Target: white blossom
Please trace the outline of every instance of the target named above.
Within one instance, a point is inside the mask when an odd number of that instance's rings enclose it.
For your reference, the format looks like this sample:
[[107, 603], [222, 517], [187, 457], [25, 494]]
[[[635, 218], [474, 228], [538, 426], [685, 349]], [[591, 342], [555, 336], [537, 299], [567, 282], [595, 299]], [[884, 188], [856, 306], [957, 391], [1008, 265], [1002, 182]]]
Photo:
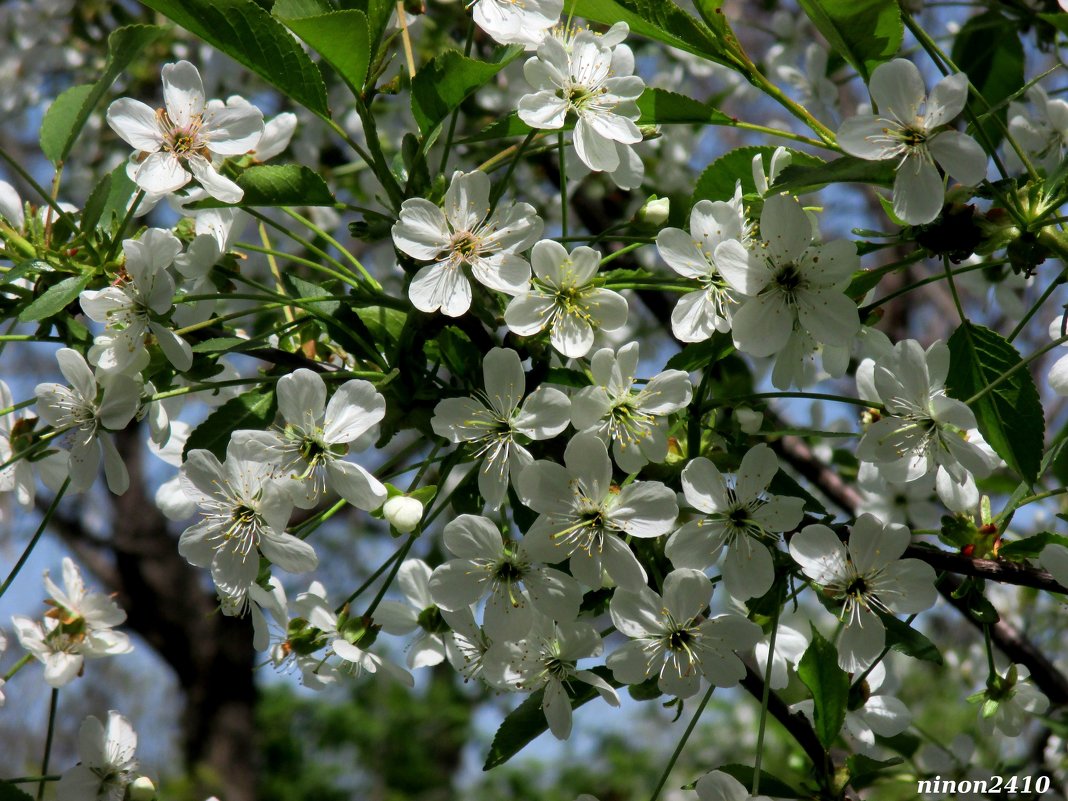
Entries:
[[838, 132], [838, 144], [850, 155], [869, 160], [893, 159], [898, 163], [893, 192], [893, 211], [902, 221], [914, 225], [932, 222], [941, 212], [944, 198], [943, 181], [935, 164], [966, 185], [976, 185], [985, 178], [987, 156], [971, 136], [945, 126], [964, 110], [968, 92], [968, 78], [962, 73], [945, 76], [927, 96], [923, 78], [917, 66], [904, 59], [894, 59], [876, 67], [871, 76], [869, 90], [880, 114], [861, 115], [845, 120]]
[[424, 198], [409, 198], [402, 203], [398, 221], [391, 229], [396, 248], [419, 261], [433, 261], [417, 272], [408, 288], [409, 299], [418, 310], [457, 317], [466, 313], [471, 306], [472, 292], [468, 271], [480, 284], [513, 296], [524, 292], [530, 280], [530, 264], [518, 254], [531, 246], [541, 234], [543, 225], [534, 208], [525, 202], [500, 207], [490, 214], [490, 181], [486, 173], [476, 170], [468, 173], [455, 172], [444, 200], [444, 211]]
[[577, 618], [583, 590], [574, 579], [560, 571], [537, 564], [530, 557], [523, 541], [506, 543], [496, 525], [486, 518], [472, 515], [461, 515], [444, 527], [444, 544], [455, 557], [436, 568], [430, 578], [430, 594], [436, 604], [446, 610], [457, 612], [488, 596], [484, 617], [484, 626], [491, 639], [518, 640], [529, 630], [536, 610], [558, 622], [568, 622]]
[[666, 694], [686, 698], [698, 693], [702, 676], [717, 687], [735, 686], [745, 676], [745, 666], [734, 652], [755, 646], [761, 636], [760, 627], [740, 615], [728, 613], [705, 617], [714, 586], [702, 572], [685, 568], [672, 571], [664, 579], [662, 596], [645, 586], [636, 590], [616, 589], [610, 604], [611, 617], [617, 629], [632, 640], [608, 656], [607, 664], [617, 679], [625, 684], [637, 684], [654, 675], [658, 675], [658, 686]]
[[640, 344], [636, 341], [623, 346], [616, 353], [610, 348], [599, 349], [592, 357], [590, 368], [595, 385], [582, 388], [572, 397], [572, 424], [581, 432], [594, 433], [610, 446], [617, 465], [627, 473], [635, 473], [648, 462], [659, 463], [666, 458], [668, 446], [668, 415], [685, 408], [691, 401], [692, 387], [688, 374], [680, 370], [668, 369], [656, 375], [639, 389], [635, 388]]
[[535, 47], [540, 43], [550, 29], [558, 23], [563, 7], [563, 0], [524, 0], [521, 4], [510, 0], [476, 0], [472, 7], [473, 19], [478, 26], [497, 42], [501, 44], [522, 44], [528, 48]]
[[126, 614], [109, 596], [87, 591], [79, 570], [70, 558], [64, 557], [62, 564], [64, 586], [61, 590], [51, 579], [48, 570], [44, 574], [44, 584], [51, 598], [48, 604], [52, 607], [40, 622], [24, 616], [12, 616], [19, 643], [44, 665], [44, 679], [50, 687], [57, 688], [67, 684], [80, 674], [84, 659], [129, 653], [133, 649], [127, 635], [113, 629], [126, 620]]
[[674, 566], [704, 569], [714, 564], [723, 548], [727, 549], [723, 570], [724, 584], [729, 595], [742, 600], [763, 595], [771, 588], [774, 578], [774, 565], [769, 548], [779, 541], [779, 533], [794, 529], [802, 519], [804, 502], [801, 498], [771, 495], [766, 490], [778, 470], [778, 460], [767, 444], [759, 444], [748, 451], [734, 480], [729, 483], [710, 460], [700, 457], [692, 460], [683, 471], [682, 480], [684, 495], [688, 503], [704, 515], [680, 527], [669, 539], [665, 551]]
[[108, 107], [107, 120], [112, 129], [135, 150], [128, 167], [129, 175], [143, 191], [159, 195], [170, 194], [180, 189], [194, 178], [215, 198], [226, 203], [237, 203], [243, 198], [243, 190], [235, 183], [218, 172], [217, 166], [225, 157], [242, 155], [256, 147], [264, 131], [262, 113], [253, 106], [228, 106], [207, 108], [203, 84], [197, 68], [186, 60], [163, 66], [162, 75], [165, 109], [154, 109], [137, 100], [122, 97]]
[[524, 503], [540, 515], [522, 540], [529, 555], [535, 560], [552, 564], [569, 559], [571, 574], [588, 588], [601, 587], [605, 570], [618, 586], [636, 589], [646, 583], [646, 571], [621, 537], [651, 538], [666, 534], [673, 528], [678, 512], [675, 494], [660, 482], [636, 481], [621, 487], [612, 482], [612, 467], [605, 444], [595, 435], [579, 434], [572, 438], [565, 450], [563, 466], [547, 460], [538, 461], [526, 469], [520, 477], [520, 495]]
[[419, 632], [407, 647], [407, 663], [409, 668], [414, 669], [440, 664], [446, 657], [445, 638], [448, 628], [432, 595], [431, 568], [421, 559], [409, 559], [401, 564], [397, 576], [397, 584], [405, 598], [405, 602], [388, 600], [381, 601], [375, 612], [375, 620], [387, 634], [402, 636]]
[[522, 336], [532, 336], [548, 328], [553, 349], [569, 358], [584, 357], [593, 346], [595, 331], [616, 331], [625, 325], [628, 314], [627, 300], [617, 292], [598, 286], [596, 278], [602, 255], [597, 251], [581, 245], [569, 254], [563, 246], [553, 240], [541, 240], [534, 245], [531, 256], [534, 279], [529, 290], [510, 301], [505, 313], [505, 320], [509, 330]]
[[480, 493], [492, 509], [498, 509], [506, 497], [510, 477], [514, 487], [523, 470], [534, 461], [525, 444], [526, 440], [542, 440], [554, 438], [568, 426], [571, 413], [570, 401], [564, 393], [551, 387], [541, 387], [525, 397], [525, 376], [518, 353], [510, 349], [492, 348], [483, 360], [484, 390], [474, 397], [448, 398], [437, 404], [431, 424], [435, 433], [455, 443], [469, 443], [480, 463], [478, 482]]
[[378, 508], [386, 498], [386, 488], [364, 468], [343, 458], [351, 452], [367, 444], [362, 438], [382, 420], [385, 414], [385, 400], [370, 382], [356, 379], [347, 381], [335, 390], [328, 403], [326, 383], [319, 374], [306, 368], [300, 368], [277, 380], [276, 391], [279, 408], [285, 422], [284, 428], [265, 431], [243, 430], [234, 432], [230, 440], [250, 459], [270, 465], [296, 506], [312, 509], [329, 488], [359, 509], [370, 510]]
[[78, 765], [63, 773], [56, 787], [56, 801], [123, 801], [128, 787], [136, 778], [137, 761], [134, 756], [137, 744], [137, 736], [128, 720], [114, 710], [109, 710], [106, 726], [94, 716], [89, 716], [83, 721], [78, 734], [78, 750], [80, 761]]
[[848, 542], [844, 544], [830, 528], [820, 524], [807, 526], [789, 541], [791, 555], [809, 579], [822, 587], [825, 593], [844, 604], [842, 614], [844, 625], [838, 643], [839, 667], [853, 674], [867, 667], [880, 655], [885, 643], [885, 626], [878, 614], [905, 614], [922, 612], [934, 604], [936, 597], [934, 568], [918, 559], [901, 557], [911, 541], [910, 532], [901, 525], [884, 525], [870, 515], [860, 515], [852, 527]]
[[619, 45], [630, 30], [625, 22], [618, 22], [602, 36], [585, 29], [575, 33], [568, 31], [546, 36], [538, 48], [537, 55], [526, 62], [524, 72], [527, 81], [536, 91], [520, 98], [518, 113], [521, 120], [535, 129], [560, 130], [570, 114], [576, 119], [573, 139], [576, 155], [590, 170], [608, 172], [622, 189], [634, 188], [640, 184], [643, 172], [641, 161], [630, 147], [643, 139], [635, 121], [640, 116], [635, 100], [644, 92], [644, 80], [633, 74], [634, 60], [629, 48]]
[[36, 386], [37, 407], [41, 417], [58, 431], [65, 431], [69, 447], [68, 469], [71, 489], [76, 492], [86, 491], [95, 481], [102, 454], [106, 479], [110, 490], [118, 495], [124, 493], [129, 486], [129, 475], [113, 441], [102, 429], [121, 430], [133, 419], [139, 404], [140, 390], [138, 382], [128, 376], [120, 374], [95, 376], [82, 356], [75, 350], [63, 348], [55, 353], [59, 369], [72, 386], [68, 387], [55, 383], [41, 383]]

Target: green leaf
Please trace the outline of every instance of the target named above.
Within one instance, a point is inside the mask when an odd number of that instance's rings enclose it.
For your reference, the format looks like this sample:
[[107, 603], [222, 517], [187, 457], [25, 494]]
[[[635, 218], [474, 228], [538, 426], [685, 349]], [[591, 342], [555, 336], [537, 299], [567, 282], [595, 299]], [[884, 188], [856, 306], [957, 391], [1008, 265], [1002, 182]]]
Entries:
[[[703, 171], [696, 184], [692, 200], [694, 204], [700, 200], [723, 201], [729, 200], [734, 197], [736, 182], [741, 181], [742, 194], [754, 194], [757, 190], [753, 176], [752, 161], [755, 156], [760, 155], [766, 170], [770, 164], [770, 158], [777, 148], [770, 146], [746, 146], [731, 151], [717, 159]], [[823, 163], [816, 157], [797, 151], [790, 150], [792, 159], [790, 167], [786, 168], [775, 182], [775, 187], [779, 188], [784, 175], [797, 164], [818, 169]]]
[[850, 785], [857, 790], [875, 783], [884, 772], [903, 763], [904, 759], [897, 757], [886, 760], [877, 760], [862, 754], [854, 754], [847, 759], [847, 766], [850, 778]]
[[813, 727], [820, 742], [828, 750], [835, 741], [845, 720], [850, 686], [848, 674], [839, 667], [836, 647], [822, 636], [813, 625], [811, 643], [799, 662], [797, 672], [799, 677], [813, 695]]
[[[123, 218], [137, 187], [126, 171], [126, 166], [125, 162], [115, 167], [108, 175], [107, 194], [100, 209], [97, 225], [106, 230]], [[87, 209], [83, 210], [82, 221], [82, 230], [88, 230], [89, 226], [86, 220]]]
[[[506, 762], [533, 740], [549, 728], [541, 705], [545, 689], [539, 689], [531, 694], [505, 718], [495, 735], [482, 770], [487, 771]], [[573, 709], [583, 705], [597, 696], [597, 692], [591, 685], [576, 681], [570, 684], [569, 693]], [[614, 680], [606, 667], [593, 667], [592, 672], [596, 673], [615, 687], [622, 686]]]
[[730, 125], [734, 123], [735, 119], [712, 107], [707, 104], [684, 95], [662, 89], [650, 87], [645, 89], [636, 102], [641, 114], [637, 124], [642, 125], [665, 124], [711, 124]]
[[833, 183], [863, 183], [891, 187], [895, 177], [895, 164], [891, 161], [869, 161], [847, 156], [815, 166], [795, 163], [784, 169], [775, 183], [775, 188], [780, 191], [800, 194], [817, 190]]
[[936, 646], [924, 635], [908, 624], [891, 615], [880, 613], [880, 617], [886, 630], [886, 645], [895, 650], [911, 657], [936, 664], [943, 664], [943, 658]]
[[18, 318], [20, 322], [26, 322], [42, 320], [57, 314], [78, 297], [88, 284], [92, 277], [91, 273], [86, 275], [69, 277], [52, 286], [22, 310]]
[[40, 146], [46, 158], [55, 163], [65, 160], [89, 116], [115, 80], [121, 74], [140, 51], [159, 37], [165, 29], [152, 25], [132, 25], [115, 29], [108, 38], [108, 52], [103, 73], [96, 83], [71, 87], [59, 95], [46, 112], [40, 128]]
[[707, 340], [700, 342], [687, 344], [676, 354], [669, 359], [666, 365], [666, 369], [675, 369], [691, 372], [702, 369], [720, 360], [735, 350], [731, 336], [717, 331]]
[[[1044, 448], [1044, 417], [1041, 402], [1032, 377], [1026, 368], [1020, 368], [971, 405], [980, 431], [993, 450], [1022, 478], [1031, 485], [1037, 480]], [[951, 359], [946, 385], [948, 394], [960, 400], [968, 399], [1021, 363], [1021, 357], [1012, 345], [994, 331], [965, 321], [948, 340]]]
[[454, 50], [448, 50], [435, 57], [430, 63], [423, 66], [412, 81], [411, 98], [412, 111], [422, 134], [426, 136], [469, 96], [487, 83], [509, 63], [523, 53], [522, 47], [516, 46], [504, 50], [504, 58], [495, 63], [483, 62], [469, 58]]
[[289, 97], [324, 119], [330, 116], [325, 86], [318, 68], [283, 25], [252, 0], [140, 0], [143, 4], [164, 15], [248, 68]]
[[233, 432], [240, 429], [265, 430], [275, 418], [276, 400], [273, 388], [261, 390], [254, 390], [232, 399], [218, 408], [190, 433], [183, 451], [183, 461], [194, 449], [206, 449], [223, 461], [226, 457], [226, 450]]
[[1038, 557], [1047, 545], [1052, 544], [1068, 547], [1068, 537], [1050, 532], [1044, 531], [1033, 536], [1009, 542], [1003, 541], [998, 551], [999, 558], [1014, 561], [1021, 561]]
[[15, 785], [5, 782], [0, 782], [0, 801], [32, 801], [33, 796], [19, 789]]
[[591, 382], [589, 377], [581, 371], [563, 367], [552, 367], [547, 371], [544, 383], [561, 385], [570, 387], [579, 388], [590, 386]]
[[[997, 11], [992, 10], [970, 18], [955, 37], [952, 50], [953, 61], [967, 76], [989, 107], [993, 108], [1020, 90], [1025, 82], [1025, 67], [1023, 46], [1013, 27], [1013, 23]], [[1007, 116], [1007, 106], [996, 111], [980, 125], [995, 147], [1001, 141]]]
[[208, 198], [188, 205], [192, 209], [215, 208], [233, 206], [247, 207], [254, 206], [332, 206], [337, 203], [323, 177], [304, 165], [261, 165], [248, 168], [237, 177], [236, 182], [245, 192], [240, 202], [233, 204], [228, 204], [213, 198]]
[[[289, 290], [290, 296], [295, 298], [327, 296], [335, 293], [328, 290], [317, 284], [287, 272], [283, 274], [283, 281]], [[334, 315], [340, 307], [340, 300], [307, 302], [302, 305], [325, 315]]]
[[284, 15], [285, 8], [279, 2], [273, 12], [286, 26], [323, 57], [355, 93], [361, 92], [366, 79], [370, 54], [370, 48], [367, 17], [359, 10], [346, 10], [311, 16], [294, 16]]
[[832, 49], [848, 61], [867, 83], [874, 68], [893, 57], [901, 47], [904, 28], [898, 3], [894, 0], [798, 0], [801, 8], [827, 40]]
[[[760, 777], [760, 785], [761, 795], [779, 799], [800, 799], [808, 797], [784, 781], [762, 769]], [[751, 766], [739, 764], [729, 764], [721, 766], [715, 769], [731, 776], [748, 788], [752, 787], [754, 775], [754, 770]]]
[[640, 35], [719, 63], [731, 65], [733, 58], [713, 31], [669, 0], [575, 0], [571, 7], [574, 14], [590, 21], [609, 25], [626, 21], [632, 34]]

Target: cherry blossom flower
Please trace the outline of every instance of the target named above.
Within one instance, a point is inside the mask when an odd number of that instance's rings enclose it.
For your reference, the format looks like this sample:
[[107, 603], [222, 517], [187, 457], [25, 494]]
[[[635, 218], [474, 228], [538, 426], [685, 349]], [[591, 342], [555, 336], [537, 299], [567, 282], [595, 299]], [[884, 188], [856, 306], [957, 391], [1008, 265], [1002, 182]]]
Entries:
[[634, 188], [640, 184], [643, 172], [640, 160], [630, 147], [643, 139], [635, 121], [640, 116], [635, 100], [644, 92], [644, 80], [633, 74], [634, 60], [629, 48], [618, 46], [630, 31], [627, 24], [619, 21], [603, 36], [588, 30], [568, 31], [546, 36], [538, 48], [537, 55], [526, 62], [524, 72], [527, 81], [536, 91], [520, 98], [518, 113], [521, 120], [536, 129], [562, 130], [569, 114], [576, 118], [573, 139], [576, 155], [590, 170], [609, 172], [620, 188]]
[[40, 622], [22, 615], [12, 618], [20, 644], [44, 665], [44, 679], [50, 687], [57, 688], [67, 684], [80, 674], [85, 657], [94, 658], [128, 653], [133, 649], [127, 635], [112, 629], [126, 620], [126, 613], [108, 596], [87, 591], [78, 568], [70, 558], [64, 557], [62, 564], [64, 586], [62, 590], [51, 580], [48, 570], [44, 574], [44, 585], [52, 599], [45, 602], [52, 608]]
[[980, 703], [979, 720], [980, 730], [988, 736], [996, 730], [1008, 738], [1015, 738], [1019, 736], [1030, 717], [1044, 714], [1050, 705], [1048, 697], [1032, 684], [1028, 667], [1012, 663], [1004, 675], [996, 674], [984, 690], [968, 698], [969, 702]]
[[147, 335], [151, 332], [167, 359], [180, 371], [188, 370], [192, 364], [191, 347], [160, 320], [172, 309], [175, 285], [167, 270], [181, 251], [181, 243], [170, 231], [154, 228], [145, 232], [139, 240], [124, 240], [123, 245], [127, 279], [100, 290], [85, 290], [80, 297], [81, 307], [88, 317], [106, 325], [105, 332], [96, 337], [88, 359], [102, 369], [126, 372], [140, 372], [149, 364], [149, 353], [145, 346]]
[[690, 211], [690, 233], [677, 228], [664, 228], [657, 236], [656, 245], [662, 259], [679, 275], [697, 281], [701, 288], [681, 296], [671, 316], [672, 333], [683, 342], [700, 342], [708, 339], [716, 332], [728, 332], [731, 326], [731, 311], [736, 303], [730, 286], [717, 267], [717, 251], [722, 244], [731, 240], [745, 241], [745, 220], [739, 197], [737, 202], [700, 200]]
[[973, 508], [980, 500], [974, 480], [989, 474], [999, 461], [977, 431], [975, 416], [966, 403], [947, 397], [945, 387], [950, 361], [949, 348], [942, 341], [935, 342], [925, 352], [916, 340], [904, 340], [895, 344], [889, 353], [875, 360], [863, 360], [857, 371], [858, 391], [861, 397], [882, 402], [885, 407], [879, 419], [870, 425], [857, 447], [857, 458], [875, 464], [883, 478], [892, 483], [908, 483], [934, 474], [937, 494], [950, 509], [960, 512]]
[[278, 380], [276, 387], [279, 409], [285, 421], [284, 429], [267, 431], [243, 430], [234, 432], [230, 440], [251, 460], [264, 462], [279, 476], [281, 484], [300, 508], [312, 508], [329, 488], [359, 509], [370, 510], [378, 508], [386, 498], [386, 488], [363, 467], [343, 459], [349, 452], [367, 444], [360, 440], [385, 416], [385, 400], [372, 384], [363, 380], [350, 380], [339, 386], [327, 402], [327, 387], [320, 375], [306, 368], [299, 368]]
[[704, 617], [714, 588], [711, 582], [701, 571], [683, 568], [672, 571], [664, 579], [662, 596], [645, 586], [637, 590], [617, 589], [610, 603], [610, 613], [616, 628], [632, 640], [608, 656], [607, 664], [618, 681], [628, 684], [636, 684], [658, 674], [658, 686], [666, 694], [686, 698], [698, 693], [702, 676], [716, 686], [729, 687], [736, 685], [745, 675], [745, 667], [734, 652], [752, 647], [762, 636], [758, 626], [740, 615], [729, 613]]
[[108, 107], [107, 120], [111, 129], [136, 150], [127, 166], [130, 177], [146, 192], [162, 196], [177, 191], [194, 178], [215, 198], [226, 203], [237, 203], [243, 198], [243, 191], [237, 184], [217, 171], [217, 163], [226, 157], [242, 155], [256, 147], [264, 131], [262, 113], [255, 107], [238, 105], [207, 108], [203, 84], [197, 68], [186, 60], [163, 66], [162, 75], [165, 108], [154, 110], [142, 102], [128, 98], [117, 99]]
[[628, 305], [624, 297], [617, 292], [598, 286], [595, 279], [600, 265], [601, 253], [585, 246], [576, 248], [569, 254], [563, 246], [551, 240], [542, 240], [533, 245], [531, 260], [534, 276], [530, 290], [511, 300], [504, 315], [509, 330], [522, 336], [532, 336], [548, 328], [553, 348], [568, 358], [582, 358], [593, 347], [595, 330], [616, 331], [625, 325], [628, 314]]
[[436, 604], [446, 610], [457, 611], [472, 605], [488, 594], [483, 625], [491, 639], [516, 640], [529, 630], [536, 610], [559, 622], [567, 622], [576, 619], [582, 598], [582, 589], [574, 579], [560, 571], [533, 563], [523, 541], [506, 543], [496, 525], [486, 518], [472, 515], [461, 515], [444, 527], [444, 544], [455, 557], [436, 568], [430, 578], [430, 594]]
[[[19, 432], [32, 431], [31, 421], [12, 420], [12, 415], [0, 415], [0, 464], [8, 465], [0, 469], [0, 495], [13, 494], [15, 502], [25, 510], [33, 506], [36, 489], [32, 467], [26, 458], [16, 458], [16, 454], [22, 450], [23, 438]], [[7, 383], [0, 379], [0, 409], [6, 409], [16, 404]], [[0, 498], [0, 522], [8, 517], [6, 498]]]
[[802, 520], [804, 501], [800, 498], [770, 495], [766, 490], [778, 469], [778, 460], [769, 447], [762, 443], [749, 450], [743, 458], [736, 479], [729, 484], [712, 462], [702, 457], [692, 460], [682, 472], [683, 493], [689, 504], [706, 515], [683, 525], [669, 538], [665, 551], [674, 566], [704, 569], [714, 564], [723, 548], [727, 549], [723, 570], [724, 585], [731, 596], [742, 600], [763, 595], [770, 589], [774, 579], [774, 566], [769, 547], [779, 540], [779, 532], [792, 530]]
[[493, 643], [485, 657], [485, 675], [491, 685], [503, 689], [527, 692], [543, 689], [542, 709], [551, 732], [558, 740], [569, 738], [572, 726], [571, 703], [566, 686], [575, 681], [590, 684], [609, 705], [619, 706], [619, 696], [609, 683], [592, 671], [578, 669], [576, 663], [583, 658], [598, 656], [603, 648], [601, 638], [591, 624], [580, 622], [558, 623], [542, 615], [536, 615], [527, 635], [519, 641]]
[[944, 197], [943, 182], [935, 163], [965, 185], [976, 185], [985, 178], [987, 156], [971, 136], [945, 126], [964, 110], [968, 92], [968, 78], [960, 72], [943, 78], [927, 97], [923, 78], [917, 66], [904, 59], [894, 59], [876, 67], [871, 76], [869, 89], [880, 114], [862, 115], [845, 120], [838, 132], [838, 142], [846, 153], [867, 160], [897, 160], [897, 170], [893, 191], [893, 211], [902, 221], [914, 225], [931, 222], [941, 213]]
[[633, 473], [649, 462], [663, 462], [667, 453], [667, 416], [684, 408], [691, 402], [692, 388], [688, 374], [680, 370], [668, 369], [654, 376], [640, 389], [635, 389], [639, 355], [639, 343], [635, 341], [623, 346], [616, 353], [610, 348], [599, 349], [591, 359], [590, 369], [595, 383], [578, 391], [572, 398], [572, 423], [580, 432], [594, 433], [611, 446], [616, 463], [626, 473]]
[[66, 431], [70, 446], [68, 464], [71, 491], [82, 492], [89, 488], [96, 479], [102, 452], [105, 474], [109, 488], [115, 494], [123, 494], [129, 486], [129, 475], [112, 439], [101, 429], [122, 430], [130, 421], [138, 410], [140, 392], [139, 383], [132, 378], [121, 374], [95, 376], [80, 353], [68, 348], [61, 348], [56, 354], [59, 369], [72, 386], [68, 387], [55, 383], [41, 383], [36, 386], [37, 408], [42, 418], [57, 430]]
[[559, 390], [549, 387], [540, 387], [524, 399], [525, 376], [518, 353], [510, 349], [494, 348], [486, 354], [483, 365], [485, 391], [472, 398], [447, 398], [436, 406], [431, 425], [435, 433], [455, 443], [469, 443], [480, 463], [478, 483], [480, 493], [492, 509], [498, 509], [505, 499], [510, 477], [514, 487], [521, 472], [533, 462], [533, 457], [524, 445], [525, 438], [532, 440], [550, 439], [561, 433], [570, 421], [571, 408], [569, 399]]
[[753, 356], [770, 356], [785, 349], [797, 327], [806, 332], [815, 342], [826, 345], [849, 346], [860, 327], [858, 311], [854, 303], [843, 291], [860, 265], [855, 245], [847, 240], [836, 240], [820, 245], [813, 245], [813, 224], [796, 199], [780, 194], [766, 199], [760, 218], [761, 243], [749, 251], [740, 240], [727, 240], [716, 248], [716, 265], [728, 284], [736, 291], [740, 307], [732, 314], [732, 330], [735, 343], [739, 349]]
[[554, 564], [569, 558], [571, 574], [587, 587], [600, 588], [605, 570], [618, 586], [636, 589], [646, 583], [645, 570], [621, 537], [626, 536], [645, 538], [662, 536], [673, 528], [678, 512], [675, 494], [660, 482], [636, 481], [620, 487], [612, 483], [612, 467], [605, 444], [595, 435], [579, 434], [570, 440], [564, 454], [564, 466], [547, 460], [538, 461], [525, 469], [520, 478], [520, 495], [524, 503], [540, 515], [522, 540], [530, 557], [538, 561]]
[[472, 7], [473, 19], [478, 26], [499, 44], [521, 44], [529, 48], [538, 46], [549, 30], [558, 23], [563, 7], [563, 0], [526, 0], [522, 3], [517, 3], [510, 0], [476, 0]]
[[130, 784], [136, 779], [137, 762], [134, 756], [137, 744], [137, 735], [128, 720], [114, 710], [109, 710], [106, 727], [100, 720], [93, 716], [86, 717], [79, 730], [78, 741], [79, 764], [63, 773], [56, 787], [56, 801], [122, 801]]
[[445, 198], [445, 211], [424, 198], [409, 198], [403, 202], [398, 221], [392, 228], [393, 242], [399, 250], [417, 260], [434, 262], [418, 270], [409, 287], [409, 298], [417, 309], [457, 317], [467, 313], [472, 301], [472, 290], [467, 271], [480, 283], [492, 289], [512, 295], [524, 293], [530, 280], [530, 264], [518, 254], [531, 246], [541, 234], [543, 225], [534, 208], [526, 203], [515, 203], [489, 214], [490, 180], [484, 172], [477, 170], [469, 173], [455, 172]]
[[878, 614], [905, 614], [922, 612], [934, 604], [936, 597], [934, 568], [918, 559], [901, 557], [911, 540], [909, 530], [899, 525], [884, 525], [870, 515], [860, 515], [852, 527], [848, 542], [844, 544], [831, 529], [820, 524], [807, 526], [789, 541], [789, 552], [808, 578], [823, 589], [828, 595], [844, 603], [842, 615], [845, 624], [838, 642], [839, 667], [853, 674], [869, 666], [882, 651], [885, 641], [885, 627]]
[[401, 636], [419, 632], [406, 648], [408, 668], [415, 669], [439, 664], [446, 659], [445, 637], [449, 626], [444, 620], [432, 594], [431, 568], [421, 559], [408, 559], [400, 566], [397, 576], [397, 584], [405, 598], [405, 602], [385, 600], [380, 603], [375, 612], [375, 620], [387, 634]]
[[700, 801], [773, 801], [766, 795], [752, 796], [743, 784], [731, 775], [722, 771], [716, 770], [706, 774], [699, 779], [694, 788]]
[[242, 613], [247, 607], [247, 592], [259, 573], [261, 555], [284, 570], [296, 573], [312, 570], [318, 562], [314, 549], [307, 543], [285, 532], [293, 504], [290, 496], [273, 477], [268, 465], [249, 458], [231, 441], [225, 462], [221, 462], [209, 450], [197, 449], [191, 451], [181, 469], [182, 488], [195, 502], [202, 517], [201, 521], [187, 528], [179, 538], [178, 552], [195, 566], [210, 568], [213, 579], [222, 596], [225, 611]]

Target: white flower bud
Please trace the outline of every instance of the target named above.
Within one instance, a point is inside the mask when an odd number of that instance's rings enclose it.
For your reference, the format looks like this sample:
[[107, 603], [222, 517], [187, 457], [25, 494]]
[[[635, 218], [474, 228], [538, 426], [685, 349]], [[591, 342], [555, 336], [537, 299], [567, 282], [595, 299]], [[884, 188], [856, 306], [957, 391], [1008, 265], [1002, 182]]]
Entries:
[[648, 200], [641, 208], [636, 215], [637, 221], [643, 223], [653, 226], [661, 226], [668, 220], [670, 208], [670, 198], [656, 198]]
[[156, 789], [152, 781], [147, 776], [140, 776], [134, 782], [129, 785], [128, 794], [129, 801], [152, 801], [156, 796]]
[[735, 413], [742, 431], [748, 434], [754, 434], [758, 432], [761, 426], [763, 419], [763, 413], [747, 408], [737, 408]]
[[382, 507], [383, 515], [396, 530], [401, 533], [408, 533], [415, 529], [422, 519], [424, 508], [422, 503], [415, 498], [399, 495], [388, 499]]

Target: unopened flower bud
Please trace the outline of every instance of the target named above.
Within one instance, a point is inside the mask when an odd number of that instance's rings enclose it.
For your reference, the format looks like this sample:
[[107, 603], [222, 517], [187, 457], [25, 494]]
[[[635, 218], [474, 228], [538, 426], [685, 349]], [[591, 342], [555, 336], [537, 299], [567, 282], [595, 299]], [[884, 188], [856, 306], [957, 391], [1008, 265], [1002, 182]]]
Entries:
[[400, 533], [408, 533], [414, 530], [422, 519], [424, 508], [422, 503], [418, 500], [408, 496], [399, 495], [388, 499], [383, 506], [382, 513], [392, 526]]
[[129, 801], [152, 801], [156, 796], [156, 789], [152, 781], [147, 776], [140, 776], [134, 782], [129, 785], [128, 794]]
[[652, 197], [640, 208], [636, 215], [637, 222], [651, 226], [660, 227], [668, 220], [670, 209], [670, 199]]
[[739, 408], [735, 410], [735, 414], [742, 432], [749, 434], [754, 434], [759, 431], [763, 421], [763, 413], [747, 408]]

